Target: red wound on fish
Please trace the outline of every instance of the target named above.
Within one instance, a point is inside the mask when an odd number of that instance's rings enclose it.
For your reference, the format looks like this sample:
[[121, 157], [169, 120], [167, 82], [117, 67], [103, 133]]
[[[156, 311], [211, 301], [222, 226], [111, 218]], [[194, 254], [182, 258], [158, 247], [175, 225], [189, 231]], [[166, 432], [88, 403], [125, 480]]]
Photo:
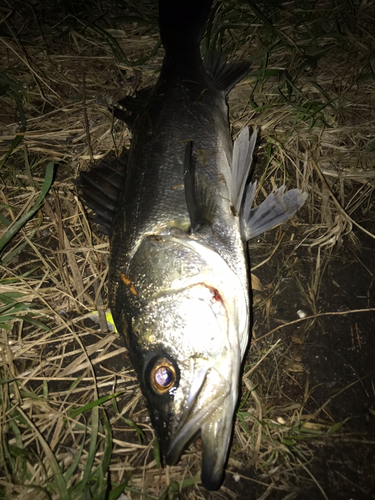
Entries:
[[217, 302], [223, 302], [220, 292], [215, 288], [211, 287], [208, 287], [212, 295], [212, 299]]

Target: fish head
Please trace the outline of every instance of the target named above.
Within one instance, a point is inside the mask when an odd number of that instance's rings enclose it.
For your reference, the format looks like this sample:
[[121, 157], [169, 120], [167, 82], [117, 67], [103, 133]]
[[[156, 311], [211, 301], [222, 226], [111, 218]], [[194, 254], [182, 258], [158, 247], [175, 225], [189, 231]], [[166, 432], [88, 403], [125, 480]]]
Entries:
[[167, 465], [175, 464], [186, 446], [200, 435], [202, 444], [202, 483], [208, 489], [217, 489], [221, 484], [233, 427], [233, 417], [238, 397], [239, 374], [242, 357], [239, 330], [247, 328], [247, 321], [242, 321], [239, 315], [238, 291], [227, 282], [228, 291], [224, 287], [227, 277], [223, 271], [224, 261], [220, 259], [220, 272], [211, 255], [187, 240], [182, 241], [175, 238], [163, 238], [157, 241], [146, 240], [138, 250], [129, 269], [131, 276], [139, 276], [132, 281], [137, 292], [138, 307], [129, 308], [128, 329], [127, 336], [130, 355], [149, 409], [151, 420], [157, 434]]
[[141, 340], [142, 352], [147, 354], [144, 358], [140, 380], [148, 405], [152, 422], [160, 441], [161, 447], [167, 463], [171, 465], [177, 462], [185, 446], [200, 434], [202, 442], [203, 459], [202, 474], [206, 485], [212, 484], [211, 489], [217, 488], [220, 483], [231, 435], [233, 414], [238, 392], [238, 374], [240, 362], [238, 349], [233, 350], [228, 341], [228, 320], [225, 307], [214, 291], [204, 284], [198, 284], [188, 288], [166, 295], [148, 303], [133, 321], [133, 332]]

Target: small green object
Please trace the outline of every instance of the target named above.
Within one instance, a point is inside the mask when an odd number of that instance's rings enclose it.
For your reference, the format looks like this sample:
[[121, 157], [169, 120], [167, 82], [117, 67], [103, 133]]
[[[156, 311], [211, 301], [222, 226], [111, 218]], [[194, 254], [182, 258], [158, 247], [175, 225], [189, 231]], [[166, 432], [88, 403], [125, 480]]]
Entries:
[[[116, 328], [112, 314], [110, 310], [108, 309], [105, 314], [107, 323], [108, 330], [118, 333]], [[93, 311], [88, 317], [93, 321], [97, 322], [99, 319], [99, 315], [98, 311]]]
[[80, 414], [83, 413], [88, 410], [97, 408], [100, 405], [111, 399], [116, 397], [122, 394], [121, 392], [119, 392], [112, 394], [108, 395], [96, 400], [89, 403], [83, 407], [69, 411], [69, 417], [74, 418]]
[[154, 457], [156, 464], [159, 469], [161, 468], [161, 463], [160, 450], [160, 446], [157, 438], [155, 438], [153, 449]]

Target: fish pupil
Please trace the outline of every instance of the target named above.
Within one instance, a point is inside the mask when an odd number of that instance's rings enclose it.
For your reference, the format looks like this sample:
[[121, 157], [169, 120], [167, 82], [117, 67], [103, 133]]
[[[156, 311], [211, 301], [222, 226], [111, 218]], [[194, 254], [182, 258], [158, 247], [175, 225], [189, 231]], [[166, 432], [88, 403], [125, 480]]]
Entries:
[[155, 362], [153, 363], [153, 367], [151, 371], [149, 380], [150, 380], [152, 388], [157, 394], [161, 395], [169, 391], [176, 385], [177, 381], [177, 374], [176, 369], [171, 361], [166, 358], [160, 358]]
[[173, 372], [169, 369], [166, 367], [161, 367], [155, 371], [155, 380], [157, 384], [164, 388], [165, 387], [169, 386], [173, 381]]

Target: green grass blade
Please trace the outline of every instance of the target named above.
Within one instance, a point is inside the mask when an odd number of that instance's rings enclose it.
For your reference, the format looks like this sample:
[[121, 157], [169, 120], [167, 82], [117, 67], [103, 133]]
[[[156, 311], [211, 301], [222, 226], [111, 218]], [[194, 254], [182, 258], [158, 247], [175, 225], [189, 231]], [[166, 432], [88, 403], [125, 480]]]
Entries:
[[136, 432], [139, 443], [142, 444], [143, 432], [141, 428], [133, 421], [122, 417], [122, 420], [126, 422], [126, 424], [133, 428], [135, 431]]
[[[14, 381], [16, 379], [0, 379], [0, 385], [3, 385], [8, 384]], [[2, 345], [1, 343], [0, 345]]]
[[13, 328], [13, 324], [11, 323], [0, 323], [0, 328], [4, 329], [8, 331], [12, 329]]
[[23, 304], [15, 302], [14, 303], [8, 304], [0, 308], [0, 314], [2, 314], [8, 312], [8, 314], [14, 315], [23, 311], [28, 311], [31, 307], [31, 305], [27, 304]]
[[78, 415], [84, 412], [92, 409], [102, 404], [111, 399], [115, 398], [123, 393], [119, 392], [116, 392], [118, 393], [111, 394], [103, 397], [88, 404], [81, 408], [71, 410], [68, 415], [72, 418], [74, 418]]
[[[48, 326], [41, 322], [32, 318], [28, 315], [22, 317], [22, 320], [39, 328], [45, 331], [50, 332], [51, 330]], [[35, 314], [37, 313], [33, 313], [31, 314]]]
[[[66, 482], [68, 482], [70, 478], [71, 478], [77, 467], [81, 458], [86, 440], [86, 427], [84, 426], [82, 442], [79, 450], [76, 456], [71, 464], [68, 468], [64, 473], [64, 478]], [[69, 493], [72, 488], [72, 487], [69, 489]]]
[[0, 251], [4, 248], [7, 243], [12, 239], [23, 226], [35, 213], [40, 207], [42, 202], [47, 194], [51, 186], [53, 179], [55, 162], [49, 162], [47, 165], [45, 179], [40, 193], [35, 202], [33, 207], [25, 214], [13, 225], [7, 230], [0, 240]]
[[6, 304], [12, 304], [16, 301], [13, 299], [17, 299], [20, 298], [25, 294], [23, 294], [19, 292], [8, 292], [0, 294], [0, 300]]
[[2, 224], [6, 227], [7, 227], [11, 224], [11, 220], [10, 222], [6, 217], [1, 214], [0, 215], [0, 223]]
[[[2, 260], [2, 262], [4, 265], [11, 261], [12, 259], [22, 251], [24, 247], [28, 245], [28, 241], [22, 241], [21, 243], [14, 248], [8, 253], [6, 254]], [[37, 231], [40, 228], [35, 228], [28, 236], [28, 238], [31, 239]]]
[[112, 450], [112, 433], [111, 426], [106, 415], [105, 411], [103, 409], [103, 415], [105, 434], [105, 439], [104, 450], [101, 467], [102, 466], [103, 475], [105, 476], [109, 468], [111, 458]]
[[0, 168], [3, 166], [9, 157], [16, 148], [23, 138], [23, 135], [17, 135], [13, 140], [10, 146], [10, 147], [4, 157], [0, 162]]
[[269, 20], [254, 3], [249, 0], [247, 2], [249, 5], [251, 9], [259, 20], [263, 22], [264, 25], [270, 29], [275, 36], [279, 36], [277, 29], [275, 29], [273, 25]]
[[8, 78], [4, 72], [0, 71], [0, 83], [3, 85], [7, 85], [9, 89], [10, 88], [17, 90], [22, 90], [22, 85], [13, 81]]
[[117, 500], [126, 488], [129, 481], [131, 477], [131, 472], [128, 472], [125, 477], [125, 481], [111, 490], [108, 496], [108, 500]]
[[159, 442], [157, 438], [155, 438], [153, 449], [154, 459], [156, 463], [156, 465], [160, 470], [161, 466], [161, 459], [160, 446]]
[[[5, 278], [1, 280], [0, 281], [0, 285], [7, 285], [15, 283], [19, 281], [19, 278], [17, 277], [15, 278]], [[38, 266], [20, 275], [20, 277], [25, 278], [29, 276], [34, 273], [34, 272], [40, 268], [40, 266]]]
[[[20, 132], [24, 132], [26, 129], [26, 120], [24, 112], [22, 106], [21, 99], [17, 90], [11, 89], [11, 93], [16, 103], [17, 108], [19, 116], [19, 119], [21, 123]], [[13, 140], [9, 149], [2, 160], [0, 162], [0, 169], [4, 165], [7, 160], [17, 146], [22, 140], [24, 136], [23, 135], [17, 135]]]
[[59, 494], [62, 500], [70, 500], [70, 496], [68, 492], [66, 483], [61, 470], [53, 452], [44, 438], [35, 425], [23, 411], [20, 407], [16, 410], [23, 419], [26, 420], [27, 424], [36, 434], [51, 467]]
[[92, 468], [94, 461], [98, 443], [99, 419], [99, 406], [94, 406], [92, 410], [91, 435], [90, 442], [87, 459], [83, 476], [81, 482], [78, 486], [74, 493], [77, 494], [82, 494], [86, 489], [89, 480], [92, 475]]

